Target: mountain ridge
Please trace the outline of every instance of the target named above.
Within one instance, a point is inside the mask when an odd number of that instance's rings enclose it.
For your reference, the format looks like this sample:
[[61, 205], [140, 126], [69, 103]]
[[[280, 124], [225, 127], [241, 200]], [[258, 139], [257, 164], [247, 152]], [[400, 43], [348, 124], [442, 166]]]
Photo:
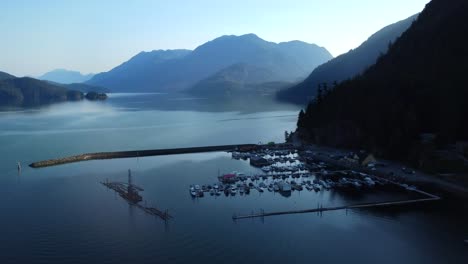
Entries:
[[[240, 35], [242, 36], [225, 35], [202, 44], [192, 51], [177, 57], [165, 60], [157, 64], [146, 64], [143, 70], [138, 72], [129, 67], [125, 71], [118, 73], [119, 69], [129, 61], [124, 63], [108, 72], [97, 75], [86, 83], [107, 87], [114, 91], [127, 92], [133, 91], [146, 92], [161, 92], [183, 91], [194, 85], [199, 81], [205, 79], [221, 70], [234, 64], [243, 63], [270, 69], [277, 73], [280, 77], [286, 81], [304, 77], [314, 68], [320, 64], [332, 58], [331, 54], [325, 49], [318, 46], [297, 41], [291, 43], [287, 42], [280, 44], [266, 41], [253, 34]], [[292, 51], [284, 52], [285, 47], [291, 46], [295, 51], [298, 46], [305, 50], [312, 50], [305, 56], [295, 56], [302, 60], [299, 64], [291, 55]]]
[[403, 32], [407, 30], [419, 14], [416, 14], [405, 19], [384, 27], [372, 35], [358, 47], [327, 62], [315, 68], [305, 80], [297, 85], [289, 89], [280, 91], [277, 96], [278, 100], [301, 104], [305, 104], [316, 95], [318, 84], [324, 83], [333, 84], [335, 81], [340, 82], [353, 77], [361, 73], [375, 62], [379, 56], [387, 52], [389, 43], [395, 41]]
[[306, 112], [300, 112], [297, 132], [305, 139], [320, 144], [361, 149], [365, 148], [378, 154], [397, 159], [409, 160], [420, 165], [426, 159], [424, 149], [429, 146], [421, 141], [422, 134], [433, 134], [434, 141], [430, 148], [443, 148], [458, 141], [468, 141], [468, 124], [465, 119], [468, 114], [468, 91], [464, 77], [468, 69], [468, 26], [468, 2], [461, 0], [432, 0], [426, 7], [409, 29], [400, 36], [390, 47], [388, 53], [380, 57], [374, 65], [369, 68], [361, 75], [344, 82], [328, 93], [323, 93], [307, 106]]

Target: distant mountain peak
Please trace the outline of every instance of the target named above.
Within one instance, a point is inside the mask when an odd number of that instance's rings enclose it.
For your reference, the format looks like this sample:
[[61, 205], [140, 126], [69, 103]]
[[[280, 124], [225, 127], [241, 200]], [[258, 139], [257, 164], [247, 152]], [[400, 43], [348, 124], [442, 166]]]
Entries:
[[60, 69], [55, 69], [42, 75], [37, 79], [49, 81], [65, 84], [75, 83], [79, 83], [84, 82], [90, 79], [95, 75], [93, 74], [82, 74], [81, 72], [77, 71], [70, 70], [64, 69], [58, 68]]

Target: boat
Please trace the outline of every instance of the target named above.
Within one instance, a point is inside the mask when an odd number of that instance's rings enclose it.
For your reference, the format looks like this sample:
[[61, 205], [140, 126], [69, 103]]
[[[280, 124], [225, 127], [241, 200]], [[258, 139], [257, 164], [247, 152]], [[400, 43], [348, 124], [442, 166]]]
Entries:
[[279, 188], [279, 191], [282, 192], [286, 193], [290, 193], [292, 189], [291, 190], [291, 185], [286, 182], [282, 181], [277, 184]]
[[215, 193], [214, 189], [211, 189], [210, 191], [210, 195], [213, 196]]
[[364, 179], [364, 183], [369, 187], [373, 187], [375, 186], [375, 182], [369, 177], [365, 177]]
[[324, 181], [323, 180], [319, 180], [319, 184], [324, 188], [328, 190], [329, 188], [330, 190], [330, 185], [329, 185]]
[[353, 182], [352, 180], [352, 185], [356, 188], [361, 188], [362, 186], [363, 185], [356, 180], [354, 180]]
[[273, 189], [276, 193], [277, 192], [279, 191], [279, 188], [277, 184], [274, 184]]
[[237, 191], [236, 187], [232, 186], [230, 190], [230, 194], [234, 196], [237, 192]]
[[318, 184], [313, 184], [313, 187], [316, 192], [320, 191], [321, 189], [320, 185]]

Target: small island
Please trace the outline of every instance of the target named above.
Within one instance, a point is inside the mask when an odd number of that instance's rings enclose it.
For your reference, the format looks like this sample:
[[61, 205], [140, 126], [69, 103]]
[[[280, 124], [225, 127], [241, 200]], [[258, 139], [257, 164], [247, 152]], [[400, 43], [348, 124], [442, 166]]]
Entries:
[[100, 93], [91, 91], [86, 94], [85, 98], [91, 101], [99, 101], [106, 100], [108, 96], [104, 93]]

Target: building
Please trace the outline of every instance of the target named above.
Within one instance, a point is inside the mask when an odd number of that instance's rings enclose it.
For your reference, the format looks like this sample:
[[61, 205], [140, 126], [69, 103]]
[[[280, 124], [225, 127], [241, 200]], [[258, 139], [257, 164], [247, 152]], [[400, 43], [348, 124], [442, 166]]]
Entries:
[[359, 164], [363, 166], [366, 166], [372, 163], [374, 163], [374, 165], [377, 161], [373, 154], [367, 154], [369, 153], [364, 154], [364, 153], [361, 155], [359, 155]]

